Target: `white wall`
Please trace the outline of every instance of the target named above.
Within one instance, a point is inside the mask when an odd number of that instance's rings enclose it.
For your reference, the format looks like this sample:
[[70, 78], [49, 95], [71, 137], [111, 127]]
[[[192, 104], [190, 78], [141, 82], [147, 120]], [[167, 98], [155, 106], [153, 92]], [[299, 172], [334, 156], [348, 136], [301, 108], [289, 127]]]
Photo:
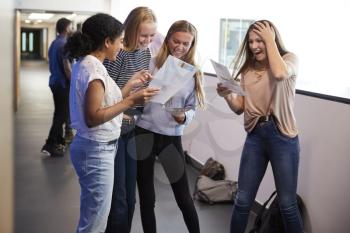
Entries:
[[85, 12], [103, 12], [110, 13], [111, 6], [110, 4], [110, 0], [76, 0], [74, 1], [68, 0], [52, 1], [34, 0], [15, 0], [15, 8], [20, 9], [44, 10], [61, 11], [67, 11], [72, 12], [70, 11]]
[[0, 83], [0, 94], [1, 92], [0, 107], [1, 111], [0, 118], [0, 199], [0, 233], [13, 233], [13, 150], [12, 146], [13, 130], [13, 84], [13, 74], [14, 34], [13, 30], [14, 20], [13, 0], [2, 0], [1, 4], [0, 19], [1, 23], [0, 32], [1, 36], [0, 51], [1, 62], [0, 65], [1, 74]]
[[123, 21], [127, 15], [134, 7], [142, 5], [152, 8], [158, 18], [159, 31], [164, 34], [175, 20], [186, 19], [193, 23], [198, 28], [198, 40], [199, 64], [203, 65], [204, 71], [213, 73], [209, 58], [218, 60], [219, 54], [219, 43], [220, 19], [224, 18], [237, 19], [269, 19], [276, 25], [280, 32], [287, 49], [297, 54], [300, 60], [299, 79], [297, 84], [298, 88], [333, 95], [350, 98], [350, 80], [341, 67], [347, 67], [350, 50], [350, 46], [343, 46], [342, 38], [350, 38], [350, 30], [344, 30], [350, 21], [346, 0], [327, 0], [313, 1], [295, 0], [291, 1], [269, 0], [256, 0], [244, 1], [220, 0], [217, 4], [210, 1], [205, 2], [178, 0], [170, 5], [168, 1], [150, 0], [130, 0], [126, 1], [116, 0], [111, 0], [111, 14]]
[[[348, 105], [301, 95], [297, 95], [295, 110], [298, 126], [301, 147], [298, 190], [306, 205], [313, 233], [346, 233], [350, 224], [348, 220], [348, 214], [350, 210], [349, 194], [350, 190], [350, 145], [349, 141], [350, 123], [350, 106]], [[199, 111], [194, 120], [186, 130], [183, 139], [184, 148], [189, 151], [189, 154], [203, 164], [210, 155], [225, 165], [229, 179], [237, 180], [240, 156], [246, 134], [243, 129], [242, 116], [238, 117], [230, 111], [224, 100], [215, 94], [215, 78], [206, 76], [206, 91], [208, 95], [209, 107], [206, 111]], [[257, 199], [261, 204], [269, 195], [275, 189], [272, 173], [269, 167], [258, 192]]]

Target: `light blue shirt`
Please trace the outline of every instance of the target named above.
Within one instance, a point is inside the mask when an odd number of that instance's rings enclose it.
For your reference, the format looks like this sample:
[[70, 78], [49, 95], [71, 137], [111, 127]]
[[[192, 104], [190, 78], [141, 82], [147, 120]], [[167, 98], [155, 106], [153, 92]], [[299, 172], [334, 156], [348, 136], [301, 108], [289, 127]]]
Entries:
[[[143, 113], [138, 119], [136, 125], [140, 127], [159, 134], [171, 136], [179, 136], [183, 135], [184, 128], [191, 122], [195, 114], [196, 103], [195, 86], [195, 78], [193, 77], [191, 81], [171, 98], [172, 103], [171, 105], [175, 107], [192, 108], [184, 113], [186, 117], [185, 122], [181, 124], [177, 123], [169, 111], [166, 110], [162, 104], [151, 102], [146, 103], [144, 107]], [[153, 76], [157, 71], [153, 72]]]

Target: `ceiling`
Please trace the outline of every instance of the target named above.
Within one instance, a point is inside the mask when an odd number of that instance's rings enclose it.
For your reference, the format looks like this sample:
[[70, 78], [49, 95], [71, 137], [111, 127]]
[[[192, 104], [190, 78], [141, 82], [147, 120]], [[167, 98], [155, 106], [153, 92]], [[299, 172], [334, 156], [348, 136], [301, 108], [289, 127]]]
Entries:
[[[90, 16], [95, 13], [88, 14], [84, 13], [83, 14], [79, 12], [79, 13], [73, 13], [67, 12], [68, 13], [57, 12], [59, 13], [49, 12], [50, 13], [54, 15], [48, 19], [46, 19], [39, 17], [41, 19], [30, 19], [29, 17], [32, 12], [27, 12], [27, 11], [21, 13], [21, 23], [25, 24], [29, 24], [33, 25], [34, 24], [39, 26], [41, 24], [55, 24], [60, 18], [64, 17], [69, 19], [75, 23], [80, 23], [84, 21]], [[35, 12], [33, 13], [37, 13], [39, 12]]]

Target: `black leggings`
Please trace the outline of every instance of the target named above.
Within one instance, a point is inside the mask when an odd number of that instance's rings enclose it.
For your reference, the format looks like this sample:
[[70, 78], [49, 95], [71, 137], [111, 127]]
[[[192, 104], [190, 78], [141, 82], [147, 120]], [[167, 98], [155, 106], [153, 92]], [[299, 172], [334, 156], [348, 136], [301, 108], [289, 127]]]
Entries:
[[182, 212], [185, 223], [190, 233], [200, 233], [198, 216], [189, 190], [187, 177], [185, 168], [184, 155], [181, 142], [181, 136], [168, 136], [155, 133], [136, 126], [136, 146], [138, 163], [137, 161], [137, 183], [139, 192], [141, 217], [144, 233], [156, 233], [156, 222], [154, 209], [155, 205], [154, 174], [154, 170], [155, 156], [157, 155], [171, 184], [171, 185], [177, 204]]

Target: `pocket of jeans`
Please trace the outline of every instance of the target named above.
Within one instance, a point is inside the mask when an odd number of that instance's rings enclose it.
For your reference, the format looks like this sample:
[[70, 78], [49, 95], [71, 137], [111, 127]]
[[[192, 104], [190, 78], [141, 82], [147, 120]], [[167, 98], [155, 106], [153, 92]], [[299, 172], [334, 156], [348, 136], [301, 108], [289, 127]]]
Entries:
[[101, 159], [99, 155], [99, 151], [90, 151], [86, 153], [85, 167], [85, 171], [86, 173], [90, 173], [94, 171], [100, 169]]
[[291, 138], [283, 134], [278, 127], [275, 121], [271, 122], [273, 123], [273, 127], [275, 132], [278, 137], [284, 140], [285, 140], [289, 141], [294, 139], [295, 138]]

